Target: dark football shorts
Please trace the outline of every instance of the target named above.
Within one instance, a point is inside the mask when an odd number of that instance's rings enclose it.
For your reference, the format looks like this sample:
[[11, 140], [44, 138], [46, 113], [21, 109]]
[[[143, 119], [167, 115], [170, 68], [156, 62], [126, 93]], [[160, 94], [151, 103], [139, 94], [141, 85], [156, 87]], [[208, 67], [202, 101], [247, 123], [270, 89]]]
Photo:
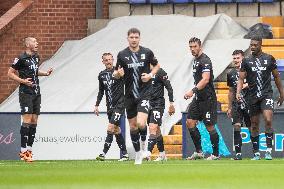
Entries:
[[203, 121], [206, 126], [213, 125], [217, 123], [217, 101], [214, 97], [214, 99], [210, 99], [203, 101], [196, 100], [195, 97], [189, 106], [187, 118], [189, 119]]
[[250, 117], [249, 112], [249, 110], [247, 109], [241, 109], [241, 107], [239, 105], [233, 104], [232, 109], [232, 124], [235, 125], [236, 123], [240, 123], [242, 126], [243, 124], [244, 123], [246, 127], [250, 127], [251, 125]]
[[138, 100], [133, 98], [126, 98], [125, 100], [126, 108], [127, 118], [130, 119], [131, 119], [137, 116], [138, 112], [140, 112], [148, 114], [150, 110], [150, 102], [148, 98], [144, 99], [142, 98]]
[[250, 101], [249, 108], [250, 116], [254, 116], [259, 114], [260, 113], [264, 110], [272, 110], [273, 112], [274, 108], [274, 101], [271, 96], [266, 96], [268, 97], [265, 97], [253, 102]]
[[34, 114], [38, 115], [40, 114], [41, 102], [41, 95], [29, 94], [23, 93], [19, 93], [19, 101], [21, 110], [21, 114]]
[[124, 115], [124, 108], [116, 108], [112, 109], [107, 112], [109, 123], [116, 125], [116, 126], [120, 126], [121, 116]]
[[158, 124], [160, 127], [162, 123], [162, 119], [164, 110], [161, 108], [154, 108], [150, 110], [148, 118], [148, 125], [149, 123]]

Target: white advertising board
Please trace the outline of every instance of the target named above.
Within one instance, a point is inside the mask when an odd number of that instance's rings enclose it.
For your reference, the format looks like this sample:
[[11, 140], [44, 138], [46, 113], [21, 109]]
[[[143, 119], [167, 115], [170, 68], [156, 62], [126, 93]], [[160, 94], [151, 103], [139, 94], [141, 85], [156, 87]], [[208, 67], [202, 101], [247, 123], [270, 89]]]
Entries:
[[[100, 116], [96, 116], [93, 114], [43, 114], [39, 116], [38, 125], [35, 141], [33, 147], [34, 159], [39, 160], [51, 160], [84, 159], [94, 159], [102, 152], [106, 135], [108, 120], [106, 114], [100, 114]], [[107, 152], [106, 158], [111, 159], [119, 159], [120, 155], [120, 150], [117, 145], [114, 137], [112, 145], [108, 153]]]

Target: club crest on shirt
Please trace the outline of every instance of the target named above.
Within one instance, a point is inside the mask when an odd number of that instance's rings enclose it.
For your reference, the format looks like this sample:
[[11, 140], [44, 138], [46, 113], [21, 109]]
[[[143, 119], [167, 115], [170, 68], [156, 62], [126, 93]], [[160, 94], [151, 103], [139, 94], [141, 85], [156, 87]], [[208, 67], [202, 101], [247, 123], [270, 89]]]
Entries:
[[141, 60], [144, 60], [145, 58], [145, 54], [141, 54]]
[[17, 58], [15, 58], [13, 64], [13, 65], [18, 64], [16, 63], [20, 60]]
[[162, 79], [164, 80], [167, 80], [168, 78], [167, 74], [165, 77], [164, 75]]

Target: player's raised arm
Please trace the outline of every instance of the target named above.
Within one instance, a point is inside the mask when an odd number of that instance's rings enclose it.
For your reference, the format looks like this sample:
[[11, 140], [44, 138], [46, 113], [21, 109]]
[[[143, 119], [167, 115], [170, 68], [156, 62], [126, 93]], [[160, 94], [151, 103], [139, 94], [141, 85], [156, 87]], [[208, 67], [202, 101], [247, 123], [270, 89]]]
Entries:
[[118, 79], [124, 76], [124, 74], [123, 61], [121, 61], [120, 55], [121, 57], [120, 52], [117, 56], [117, 61], [114, 72], [113, 73], [113, 77], [116, 79]]

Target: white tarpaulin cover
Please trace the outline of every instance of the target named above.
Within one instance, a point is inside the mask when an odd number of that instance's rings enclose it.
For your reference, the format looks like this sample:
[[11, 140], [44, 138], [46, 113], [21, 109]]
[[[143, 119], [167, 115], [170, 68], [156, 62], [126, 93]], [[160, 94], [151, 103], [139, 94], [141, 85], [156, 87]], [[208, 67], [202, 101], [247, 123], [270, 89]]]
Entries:
[[[232, 51], [238, 49], [246, 50], [249, 45], [249, 41], [242, 38], [247, 31], [228, 16], [219, 14], [213, 16], [200, 18], [178, 15], [152, 16], [129, 16], [117, 18], [110, 21], [107, 27], [92, 35], [81, 40], [73, 41], [66, 41], [54, 56], [41, 66], [41, 70], [45, 70], [50, 67], [53, 67], [55, 71], [50, 77], [44, 77], [40, 79], [42, 98], [42, 112], [87, 112], [92, 111], [95, 103], [99, 84], [97, 78], [100, 71], [104, 69], [101, 59], [102, 52], [112, 52], [116, 58], [117, 53], [128, 45], [127, 40], [127, 30], [132, 27], [138, 27], [141, 31], [141, 45], [150, 48], [154, 53], [163, 68], [167, 71], [174, 90], [175, 104], [177, 113], [171, 117], [166, 113], [164, 117], [163, 134], [168, 133], [172, 125], [182, 118], [180, 112], [185, 110], [189, 102], [183, 99], [184, 93], [193, 87], [192, 62], [193, 56], [189, 53], [188, 42], [189, 38], [195, 36], [199, 38], [203, 41], [203, 47], [204, 51], [212, 60], [215, 78], [224, 71], [223, 70], [230, 64]], [[19, 112], [18, 95], [17, 89], [9, 98], [0, 105], [0, 112]], [[105, 105], [105, 100], [101, 102], [101, 111], [106, 110]]]

